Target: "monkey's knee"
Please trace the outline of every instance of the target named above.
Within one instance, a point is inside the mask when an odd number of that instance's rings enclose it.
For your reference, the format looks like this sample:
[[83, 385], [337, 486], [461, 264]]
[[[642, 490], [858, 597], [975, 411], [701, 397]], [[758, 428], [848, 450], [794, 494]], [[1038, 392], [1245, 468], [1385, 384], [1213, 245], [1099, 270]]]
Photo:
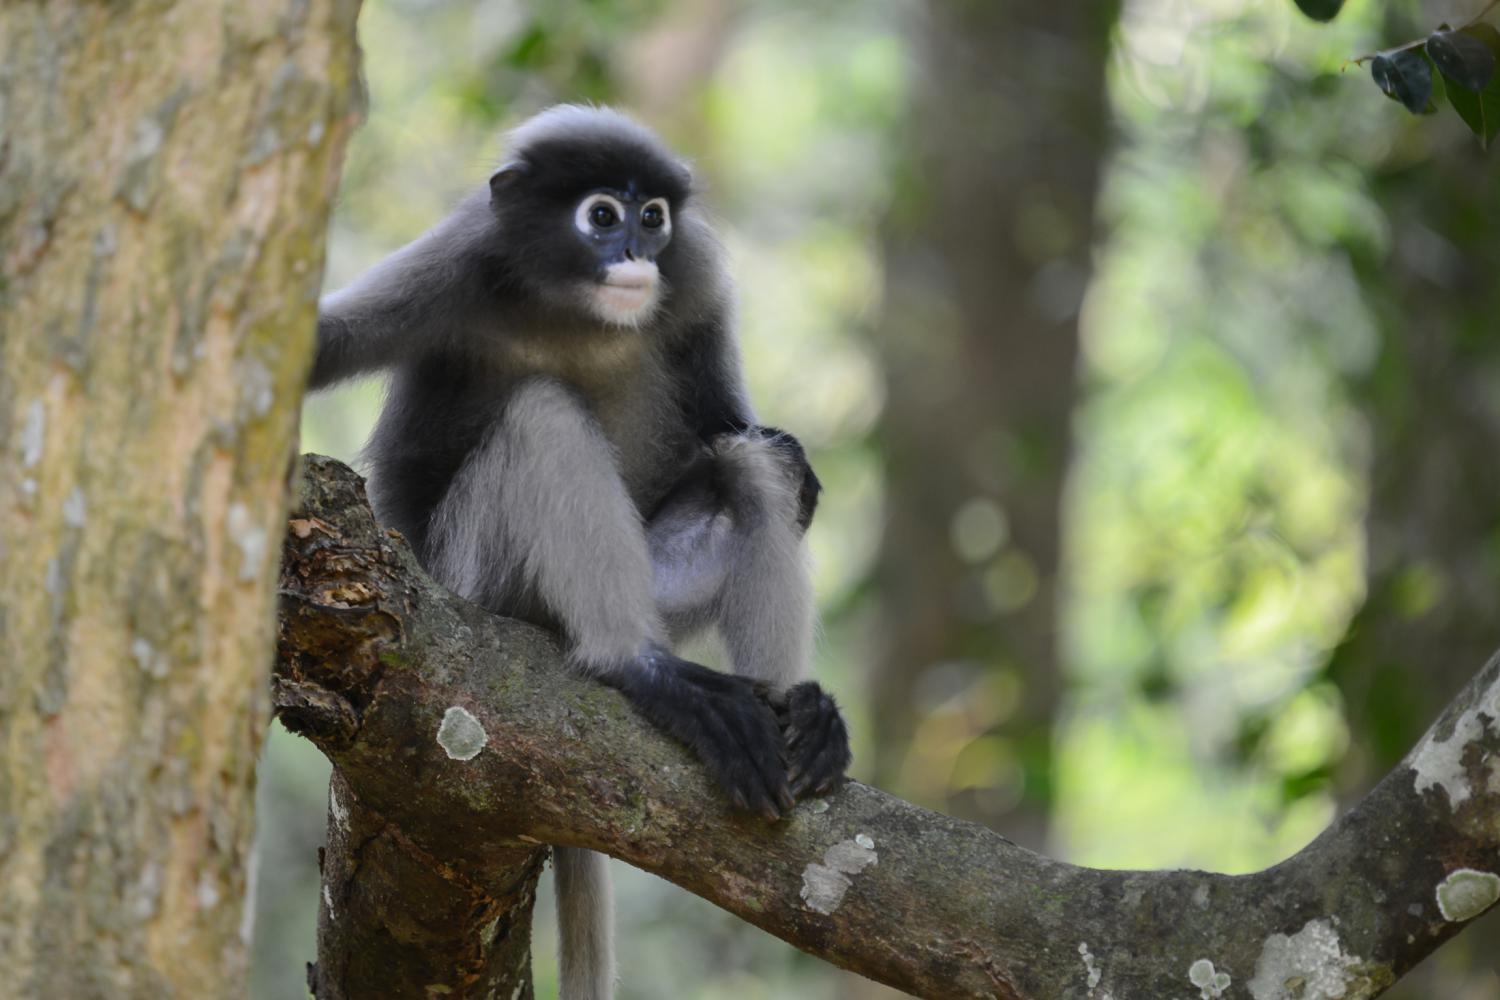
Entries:
[[795, 440], [767, 428], [754, 428], [747, 432], [717, 436], [710, 444], [710, 460], [714, 463], [724, 502], [741, 528], [751, 530], [770, 526], [795, 525], [799, 533], [807, 527], [821, 487], [807, 465], [800, 445]]

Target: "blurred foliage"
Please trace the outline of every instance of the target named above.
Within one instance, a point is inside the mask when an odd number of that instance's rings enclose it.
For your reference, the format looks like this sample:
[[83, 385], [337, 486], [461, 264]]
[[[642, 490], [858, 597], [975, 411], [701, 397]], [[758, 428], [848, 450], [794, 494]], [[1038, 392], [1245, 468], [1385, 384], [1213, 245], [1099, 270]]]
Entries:
[[[1369, 42], [1374, 27], [1355, 10], [1325, 29], [1308, 30], [1288, 5], [1161, 1], [1130, 5], [1117, 40], [1112, 88], [1121, 144], [1102, 199], [1108, 237], [1084, 314], [1084, 376], [1088, 389], [1072, 486], [1069, 542], [1072, 583], [1066, 630], [1077, 680], [1073, 711], [1058, 731], [1066, 778], [1057, 824], [1065, 853], [1087, 863], [1258, 868], [1295, 850], [1323, 828], [1335, 805], [1320, 775], [1337, 760], [1345, 738], [1333, 689], [1304, 690], [1363, 596], [1360, 430], [1339, 378], [1374, 357], [1373, 323], [1342, 248], [1347, 241], [1383, 241], [1383, 219], [1363, 188], [1358, 155], [1379, 156], [1389, 132], [1351, 109], [1363, 94], [1331, 85], [1343, 54]], [[1172, 801], [1200, 822], [1164, 822], [1163, 800]], [[1119, 742], [1131, 752], [1100, 753], [1101, 743]]]
[[[1311, 24], [1284, 0], [1132, 0], [1123, 9], [1108, 81], [1116, 136], [1100, 203], [1101, 236], [1082, 316], [1082, 393], [1065, 515], [1066, 561], [1060, 628], [1070, 687], [1056, 726], [1055, 852], [1082, 863], [1247, 870], [1274, 862], [1316, 835], [1335, 810], [1333, 774], [1352, 738], [1342, 697], [1323, 669], [1364, 597], [1369, 439], [1354, 386], [1383, 364], [1376, 303], [1352, 260], [1380, 260], [1401, 242], [1371, 184], [1392, 163], [1419, 172], [1428, 149], [1412, 132], [1460, 133], [1452, 116], [1409, 123], [1370, 111], [1368, 89], [1340, 72], [1349, 56], [1391, 42], [1376, 3], [1354, 0], [1327, 26]], [[726, 0], [367, 0], [361, 20], [371, 110], [350, 151], [333, 229], [328, 285], [336, 287], [431, 224], [497, 162], [501, 131], [555, 100], [610, 100], [637, 112], [694, 160], [733, 254], [750, 388], [765, 421], [793, 429], [807, 444], [828, 490], [811, 535], [826, 626], [816, 669], [850, 711], [859, 773], [881, 735], [871, 730], [866, 667], [872, 659], [872, 569], [885, 515], [881, 448], [872, 432], [884, 408], [884, 374], [870, 340], [886, 294], [880, 234], [891, 210], [924, 211], [901, 193], [909, 91], [923, 72], [907, 33], [911, 0], [831, 0], [818, 6]], [[623, 997], [849, 997], [850, 979], [671, 887], [619, 865]], [[274, 729], [262, 771], [253, 995], [260, 1000], [304, 997], [302, 964], [312, 958], [327, 767], [314, 750]], [[921, 692], [913, 781], [935, 773], [999, 795], [1017, 787], [1017, 761], [1003, 726], [1024, 694], [1015, 675], [956, 679], [939, 671]], [[380, 404], [373, 381], [308, 400], [302, 447], [354, 459]], [[961, 561], [988, 560], [1005, 546], [1006, 511], [981, 501], [956, 509], [944, 532]], [[980, 463], [1005, 443], [956, 431], [930, 461]], [[1442, 572], [1403, 574], [1403, 607], [1444, 601]], [[538, 997], [556, 995], [550, 913], [538, 915]], [[1024, 573], [995, 568], [992, 597], [1002, 602], [1026, 591]]]

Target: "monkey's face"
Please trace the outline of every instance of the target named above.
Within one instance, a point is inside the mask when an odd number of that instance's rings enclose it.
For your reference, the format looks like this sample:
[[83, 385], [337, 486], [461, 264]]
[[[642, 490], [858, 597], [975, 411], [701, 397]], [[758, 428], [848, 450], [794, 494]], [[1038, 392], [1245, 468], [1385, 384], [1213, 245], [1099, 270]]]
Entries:
[[537, 134], [521, 136], [518, 152], [491, 177], [491, 201], [505, 235], [509, 272], [535, 295], [563, 313], [609, 328], [643, 328], [666, 306], [668, 296], [682, 294], [692, 275], [683, 252], [692, 241], [674, 240], [674, 221], [680, 221], [691, 192], [691, 173], [648, 134], [623, 119], [581, 109], [566, 109]]
[[598, 189], [588, 192], [575, 204], [571, 227], [592, 260], [592, 274], [585, 279], [582, 290], [588, 311], [606, 324], [631, 327], [642, 325], [654, 312], [661, 298], [662, 282], [656, 259], [670, 243], [672, 232], [671, 205], [666, 197], [638, 193], [633, 190]]

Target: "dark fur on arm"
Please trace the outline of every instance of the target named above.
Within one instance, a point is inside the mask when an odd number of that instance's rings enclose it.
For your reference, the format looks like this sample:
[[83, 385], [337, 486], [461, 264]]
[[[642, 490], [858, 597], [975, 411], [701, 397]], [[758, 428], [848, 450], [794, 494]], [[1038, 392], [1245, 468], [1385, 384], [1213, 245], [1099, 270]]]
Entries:
[[675, 361], [685, 383], [684, 407], [688, 421], [704, 444], [723, 434], [753, 434], [774, 444], [794, 471], [800, 482], [798, 526], [805, 531], [813, 519], [822, 485], [809, 463], [804, 448], [794, 436], [777, 428], [757, 424], [744, 384], [739, 355], [724, 319], [698, 324], [691, 330]]
[[487, 268], [485, 248], [492, 238], [495, 219], [477, 194], [466, 200], [454, 213], [407, 246], [384, 259], [345, 288], [322, 298], [318, 323], [317, 352], [308, 386], [315, 390], [356, 375], [390, 366], [410, 356], [414, 349], [442, 348], [444, 340], [456, 341], [473, 320]]

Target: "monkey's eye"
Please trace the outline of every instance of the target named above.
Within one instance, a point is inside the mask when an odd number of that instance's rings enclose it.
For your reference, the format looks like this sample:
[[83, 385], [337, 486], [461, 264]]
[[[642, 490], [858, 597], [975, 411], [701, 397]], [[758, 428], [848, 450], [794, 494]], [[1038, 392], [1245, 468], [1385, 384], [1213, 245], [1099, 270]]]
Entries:
[[624, 208], [616, 198], [604, 193], [595, 193], [583, 199], [579, 204], [574, 217], [575, 228], [585, 236], [594, 235], [600, 230], [608, 230], [619, 224], [624, 219]]
[[669, 225], [669, 215], [666, 203], [659, 199], [649, 201], [642, 210], [640, 218], [643, 227], [653, 230], [661, 229]]
[[619, 220], [617, 215], [613, 208], [603, 203], [596, 203], [589, 212], [589, 220], [596, 228], [607, 228], [616, 224]]

